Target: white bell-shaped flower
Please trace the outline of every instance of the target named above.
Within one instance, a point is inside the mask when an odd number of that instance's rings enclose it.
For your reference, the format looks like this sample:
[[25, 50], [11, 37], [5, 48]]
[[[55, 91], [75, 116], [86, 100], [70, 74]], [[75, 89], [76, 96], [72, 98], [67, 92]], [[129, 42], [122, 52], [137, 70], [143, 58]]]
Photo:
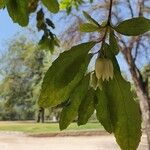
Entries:
[[111, 60], [106, 58], [97, 58], [95, 65], [95, 69], [96, 77], [99, 79], [97, 80], [102, 79], [104, 82], [105, 78], [108, 82], [110, 77], [112, 80], [113, 76], [113, 65]]

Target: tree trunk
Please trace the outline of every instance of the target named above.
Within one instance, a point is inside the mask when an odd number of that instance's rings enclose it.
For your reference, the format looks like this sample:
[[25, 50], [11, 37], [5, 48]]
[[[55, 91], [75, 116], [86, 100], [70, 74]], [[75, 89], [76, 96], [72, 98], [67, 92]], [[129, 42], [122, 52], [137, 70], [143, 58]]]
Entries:
[[142, 92], [144, 91], [140, 91], [142, 90], [138, 88], [140, 87], [136, 87], [138, 98], [139, 96], [140, 101], [138, 102], [140, 102], [140, 106], [142, 114], [143, 121], [144, 125], [144, 129], [147, 135], [147, 139], [149, 147], [149, 150], [150, 150], [150, 110], [148, 101], [149, 101], [148, 97], [145, 95], [146, 94]]
[[44, 122], [44, 108], [42, 108], [41, 115], [41, 120], [43, 124]]
[[44, 124], [44, 108], [40, 107], [39, 109], [37, 122], [39, 123], [41, 119], [42, 124], [43, 122]]
[[148, 145], [149, 150], [150, 150], [150, 101], [148, 95], [147, 85], [144, 81], [142, 76], [140, 72], [136, 66], [130, 50], [131, 49], [125, 49], [123, 52], [125, 58], [128, 64], [132, 78], [133, 79], [136, 90], [136, 93], [139, 99], [140, 109], [141, 109], [142, 117], [144, 125], [144, 129], [147, 136]]

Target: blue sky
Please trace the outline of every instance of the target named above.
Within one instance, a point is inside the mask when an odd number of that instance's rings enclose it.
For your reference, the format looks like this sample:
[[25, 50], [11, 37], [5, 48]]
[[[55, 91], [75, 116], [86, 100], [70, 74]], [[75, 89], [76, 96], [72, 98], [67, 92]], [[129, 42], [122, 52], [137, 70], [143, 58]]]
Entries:
[[[1, 19], [0, 28], [0, 55], [4, 54], [8, 47], [7, 46], [7, 42], [9, 42], [13, 37], [19, 33], [23, 33], [24, 30], [26, 33], [26, 28], [20, 27], [17, 23], [13, 23], [12, 19], [9, 16], [7, 10], [6, 12], [6, 8], [5, 10], [0, 10], [0, 21]], [[123, 71], [126, 71], [127, 69], [127, 65], [123, 62], [125, 61], [120, 61], [120, 65], [125, 67], [122, 68], [124, 68]], [[119, 56], [119, 60], [122, 60], [123, 59], [122, 56]]]
[[[1, 19], [0, 28], [0, 55], [4, 53], [6, 52], [4, 51], [6, 51], [8, 47], [6, 46], [8, 45], [7, 42], [9, 42], [13, 37], [19, 33], [24, 33], [24, 32], [26, 33], [27, 32], [27, 28], [20, 27], [17, 23], [13, 23], [12, 19], [9, 16], [6, 10], [6, 9], [4, 10], [0, 10], [0, 21]], [[119, 56], [117, 57], [119, 61], [119, 63], [121, 67], [122, 71], [126, 72], [128, 75], [128, 69], [127, 65], [124, 60], [123, 56], [119, 54]], [[58, 26], [56, 26], [56, 30], [54, 30], [55, 33], [59, 32], [59, 29], [62, 29], [62, 24], [58, 24]], [[124, 15], [125, 18], [129, 17], [127, 12], [125, 16], [125, 14], [123, 9], [121, 9], [123, 12], [119, 14], [122, 15]], [[55, 18], [54, 24], [55, 23], [59, 21], [59, 20]], [[36, 36], [37, 40], [39, 40], [38, 38], [42, 37], [40, 36]], [[32, 26], [32, 24], [31, 22], [29, 26]], [[33, 21], [34, 23], [34, 20]]]
[[18, 25], [17, 23], [13, 23], [13, 22], [9, 16], [6, 10], [0, 10], [0, 22], [1, 20], [0, 25], [0, 53], [4, 53], [2, 52], [7, 48], [7, 44], [6, 44], [9, 40], [10, 39], [16, 34], [19, 32], [23, 31], [23, 28]]

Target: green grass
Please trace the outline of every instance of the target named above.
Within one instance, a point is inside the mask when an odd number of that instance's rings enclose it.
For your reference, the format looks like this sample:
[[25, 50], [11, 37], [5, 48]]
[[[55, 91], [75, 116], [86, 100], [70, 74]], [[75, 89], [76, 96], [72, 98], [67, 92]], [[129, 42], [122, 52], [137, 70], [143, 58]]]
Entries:
[[[42, 123], [37, 124], [39, 123], [27, 122], [0, 122], [0, 131], [14, 131], [26, 133], [31, 134], [49, 133], [60, 132], [58, 123], [46, 123], [42, 124]], [[75, 124], [77, 123], [72, 123], [67, 129], [62, 132], [75, 131], [88, 131], [93, 130], [91, 131], [96, 130], [103, 130], [103, 127], [98, 123], [88, 123], [85, 125], [79, 127]]]

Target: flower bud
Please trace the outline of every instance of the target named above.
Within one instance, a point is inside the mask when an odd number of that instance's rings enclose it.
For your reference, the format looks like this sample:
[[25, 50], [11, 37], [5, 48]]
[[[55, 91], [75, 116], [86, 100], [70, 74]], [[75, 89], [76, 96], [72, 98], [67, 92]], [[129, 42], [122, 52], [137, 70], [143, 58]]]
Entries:
[[98, 79], [99, 81], [100, 77], [103, 81], [106, 79], [108, 81], [110, 77], [112, 80], [113, 76], [113, 65], [111, 60], [110, 59], [102, 58], [97, 58], [95, 65], [95, 68], [96, 76]]

